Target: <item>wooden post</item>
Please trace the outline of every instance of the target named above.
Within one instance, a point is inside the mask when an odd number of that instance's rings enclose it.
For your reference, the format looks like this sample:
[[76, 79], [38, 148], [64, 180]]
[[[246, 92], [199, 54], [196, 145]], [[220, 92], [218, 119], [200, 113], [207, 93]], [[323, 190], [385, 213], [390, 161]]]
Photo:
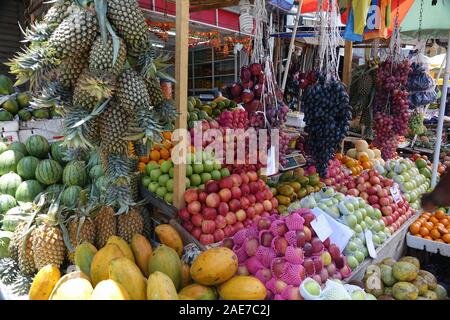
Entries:
[[344, 57], [343, 76], [343, 83], [347, 86], [347, 90], [350, 90], [351, 79], [352, 67], [353, 47], [353, 43], [350, 41], [345, 41]]
[[[187, 108], [188, 86], [188, 52], [189, 16], [189, 0], [176, 0], [176, 31], [175, 62], [175, 77], [176, 81], [175, 88], [175, 98], [176, 108], [179, 115], [176, 121], [176, 129], [187, 130]], [[174, 193], [173, 202], [176, 208], [182, 208], [185, 204], [184, 199], [186, 170], [186, 166], [184, 162], [176, 164], [174, 168]], [[185, 143], [185, 141], [179, 141], [179, 143]]]

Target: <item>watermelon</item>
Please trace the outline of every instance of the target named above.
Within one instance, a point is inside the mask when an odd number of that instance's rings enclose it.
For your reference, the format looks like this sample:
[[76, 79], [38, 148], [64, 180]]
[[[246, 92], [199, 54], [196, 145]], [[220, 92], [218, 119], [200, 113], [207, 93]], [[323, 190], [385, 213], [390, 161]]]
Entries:
[[18, 162], [25, 156], [20, 152], [19, 152], [12, 150], [7, 150], [0, 154], [0, 175], [3, 175], [10, 172], [16, 172]]
[[95, 180], [104, 175], [103, 169], [101, 165], [96, 165], [92, 167], [89, 172], [89, 177], [90, 175], [91, 180]]
[[4, 109], [0, 109], [0, 121], [12, 121], [14, 117], [13, 116], [11, 113]]
[[17, 172], [22, 178], [26, 180], [35, 179], [35, 172], [38, 165], [40, 161], [38, 158], [31, 156], [26, 156], [19, 161], [17, 165]]
[[15, 198], [12, 196], [8, 194], [3, 194], [1, 195], [0, 196], [0, 215], [2, 215], [8, 211], [8, 210], [17, 206], [17, 202]]
[[8, 231], [0, 231], [0, 259], [1, 259], [9, 257], [9, 246], [10, 240], [13, 234], [12, 232]]
[[82, 189], [80, 186], [70, 186], [66, 189], [65, 189], [62, 195], [61, 199], [61, 203], [69, 208], [74, 207], [77, 205], [81, 195]]
[[107, 187], [107, 178], [106, 176], [102, 176], [98, 178], [95, 182], [95, 186], [100, 190]]
[[26, 141], [25, 145], [29, 155], [34, 156], [38, 158], [46, 158], [50, 150], [50, 146], [46, 138], [42, 136], [38, 135], [33, 135], [35, 136], [30, 136]]
[[40, 162], [37, 167], [35, 172], [36, 178], [39, 182], [45, 185], [49, 185], [57, 183], [61, 180], [63, 169], [61, 165], [57, 161], [50, 159], [45, 159]]
[[72, 186], [78, 186], [82, 187], [86, 185], [87, 183], [87, 175], [84, 162], [75, 160], [70, 162], [69, 162], [64, 169], [63, 176], [63, 182], [65, 185]]
[[22, 182], [22, 178], [17, 174], [13, 172], [10, 172], [0, 177], [0, 193], [9, 195], [14, 196], [16, 191], [18, 187]]
[[32, 115], [28, 110], [22, 109], [23, 110], [19, 110], [18, 115], [20, 120], [25, 121], [30, 121], [32, 119]]
[[32, 111], [32, 114], [34, 118], [39, 119], [49, 119], [50, 117], [49, 109], [48, 111], [46, 108], [41, 108], [43, 109], [36, 109]]
[[8, 150], [13, 150], [21, 153], [25, 156], [29, 155], [28, 154], [25, 144], [24, 144], [20, 142], [14, 141], [16, 142], [12, 142], [8, 147]]
[[4, 75], [0, 75], [0, 95], [8, 95], [14, 93], [13, 83], [11, 79], [8, 77]]
[[42, 186], [38, 181], [34, 180], [28, 180], [23, 182], [22, 182], [19, 186], [16, 191], [15, 197], [16, 199], [19, 203], [24, 202], [33, 202], [37, 195], [44, 191], [43, 190]]
[[64, 186], [65, 185], [59, 184], [54, 184], [49, 186], [48, 186], [46, 190], [44, 191], [49, 194], [48, 195], [49, 199], [56, 199], [59, 195], [62, 190], [63, 192]]
[[1, 141], [0, 142], [0, 154], [7, 150], [8, 150], [8, 145], [5, 143]]
[[56, 142], [51, 145], [51, 153], [52, 159], [58, 162], [62, 165], [66, 163], [68, 161], [64, 161], [63, 158], [65, 157], [67, 149], [66, 148], [62, 146], [62, 142]]
[[11, 209], [6, 212], [3, 218], [2, 225], [2, 229], [6, 231], [14, 232], [18, 224], [24, 221], [28, 221], [31, 217], [31, 213], [18, 206]]

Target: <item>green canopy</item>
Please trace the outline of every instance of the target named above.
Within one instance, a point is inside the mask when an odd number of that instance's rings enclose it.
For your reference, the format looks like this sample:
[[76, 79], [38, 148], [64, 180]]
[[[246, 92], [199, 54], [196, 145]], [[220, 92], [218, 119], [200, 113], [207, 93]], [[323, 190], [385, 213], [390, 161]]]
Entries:
[[[431, 0], [423, 0], [422, 31], [422, 39], [432, 38], [437, 39], [447, 39], [450, 28], [450, 1], [446, 0], [438, 0], [435, 6], [432, 5]], [[407, 39], [417, 39], [418, 34], [421, 0], [415, 0], [412, 6], [403, 21], [400, 27], [401, 37]]]

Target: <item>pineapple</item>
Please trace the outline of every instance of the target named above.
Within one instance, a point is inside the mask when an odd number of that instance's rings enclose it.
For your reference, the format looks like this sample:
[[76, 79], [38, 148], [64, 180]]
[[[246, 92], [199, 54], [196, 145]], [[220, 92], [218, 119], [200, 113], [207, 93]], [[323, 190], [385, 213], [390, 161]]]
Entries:
[[102, 113], [98, 118], [101, 143], [101, 152], [109, 154], [111, 153], [116, 154], [127, 154], [128, 150], [128, 142], [122, 139], [127, 136], [129, 125], [129, 117], [125, 111], [124, 107], [116, 101], [111, 101], [110, 105]]
[[19, 274], [13, 283], [10, 288], [12, 293], [18, 296], [25, 296], [28, 294], [34, 279], [34, 277], [30, 275], [25, 275]]
[[132, 191], [130, 185], [130, 181], [129, 177], [121, 177], [123, 178], [118, 178], [114, 180], [107, 190], [106, 195], [106, 199], [107, 203], [115, 207], [119, 208], [117, 212], [119, 214], [121, 214], [128, 211], [130, 207], [135, 204], [133, 200]]
[[125, 63], [127, 57], [127, 53], [125, 44], [123, 40], [119, 38], [120, 45], [117, 59], [113, 65], [113, 42], [111, 36], [108, 37], [106, 44], [104, 44], [101, 36], [98, 36], [93, 45], [90, 52], [89, 61], [89, 70], [92, 72], [96, 71], [100, 72], [101, 71], [116, 77], [121, 73]]
[[161, 88], [159, 79], [156, 77], [150, 77], [145, 81], [150, 100], [151, 105], [155, 106], [159, 106], [164, 100], [164, 96], [163, 92]]
[[131, 188], [132, 196], [134, 201], [138, 201], [139, 199], [139, 187], [141, 180], [141, 173], [139, 172], [134, 172], [131, 177]]
[[118, 216], [118, 235], [128, 242], [130, 243], [132, 238], [134, 234], [142, 234], [144, 229], [144, 220], [139, 211], [140, 210], [136, 208], [132, 208], [126, 213], [122, 214]]
[[55, 57], [62, 59], [79, 57], [84, 55], [90, 48], [96, 37], [98, 28], [96, 15], [89, 9], [81, 8], [76, 5], [72, 5], [69, 9], [70, 13], [55, 30], [49, 39], [47, 49], [54, 50]]
[[63, 264], [65, 256], [66, 248], [63, 238], [62, 232], [59, 226], [55, 225], [51, 217], [47, 216], [47, 219], [33, 231], [32, 247], [35, 265], [38, 270], [49, 264], [55, 265], [59, 268]]
[[42, 22], [50, 26], [58, 26], [64, 19], [67, 16], [68, 12], [67, 12], [69, 7], [73, 1], [71, 0], [57, 0], [50, 8], [45, 15]]
[[35, 229], [30, 233], [28, 232], [25, 236], [25, 227], [22, 233], [22, 240], [19, 246], [18, 255], [18, 259], [20, 271], [24, 274], [30, 275], [35, 273], [37, 271], [34, 259], [33, 243], [34, 239], [34, 235]]
[[102, 248], [106, 243], [110, 236], [117, 234], [117, 223], [115, 215], [113, 208], [108, 206], [103, 206], [100, 210], [94, 219], [95, 226], [96, 230], [96, 245], [98, 249]]
[[131, 54], [138, 54], [143, 46], [149, 41], [148, 34], [148, 27], [145, 21], [145, 17], [136, 0], [109, 0], [107, 11], [109, 20], [116, 29], [119, 35], [124, 39]]
[[16, 279], [19, 274], [19, 267], [17, 261], [11, 258], [2, 258], [4, 259], [0, 259], [0, 281], [5, 284], [8, 285], [12, 284]]
[[132, 115], [137, 106], [141, 105], [150, 108], [150, 98], [148, 92], [147, 92], [145, 83], [142, 77], [137, 72], [132, 69], [127, 69], [121, 74], [117, 80], [117, 87], [116, 91], [115, 96], [120, 105], [126, 110], [128, 114]]
[[89, 121], [87, 121], [80, 125], [75, 127], [74, 128], [75, 124], [89, 116], [89, 113], [83, 108], [79, 106], [75, 106], [67, 109], [63, 122], [65, 139], [64, 144], [71, 149], [87, 149], [92, 147], [98, 143], [99, 136], [98, 133], [98, 119], [94, 118]]
[[152, 221], [151, 219], [149, 210], [144, 206], [140, 206], [142, 207], [139, 207], [141, 216], [143, 217], [144, 225], [143, 231], [143, 235], [150, 239], [151, 238], [152, 230]]
[[78, 79], [86, 66], [87, 66], [88, 60], [86, 56], [81, 56], [76, 59], [69, 58], [62, 61], [59, 67], [59, 79], [61, 83], [65, 88], [69, 89], [73, 89], [76, 84]]
[[11, 258], [17, 261], [18, 261], [19, 255], [19, 247], [22, 243], [22, 236], [25, 229], [27, 225], [26, 221], [19, 223], [15, 229], [13, 235], [10, 240], [10, 243], [8, 248], [10, 255]]
[[[95, 241], [95, 226], [93, 221], [91, 218], [81, 215], [75, 217], [71, 219], [68, 225], [68, 229], [70, 241], [74, 249], [83, 242], [88, 242], [94, 245]], [[74, 260], [74, 252], [68, 252], [68, 257], [73, 264]]]

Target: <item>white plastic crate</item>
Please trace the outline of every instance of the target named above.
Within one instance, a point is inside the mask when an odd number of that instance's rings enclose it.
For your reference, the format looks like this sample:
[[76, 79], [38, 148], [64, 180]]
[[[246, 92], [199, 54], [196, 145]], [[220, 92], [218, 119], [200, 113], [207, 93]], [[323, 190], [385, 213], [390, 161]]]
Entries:
[[439, 255], [450, 257], [450, 244], [442, 243], [418, 237], [412, 235], [408, 232], [406, 236], [406, 240], [407, 246], [413, 248], [426, 251], [432, 253], [441, 254]]
[[19, 130], [19, 141], [23, 143], [25, 143], [27, 139], [31, 136], [36, 135], [40, 135], [46, 138], [49, 142], [53, 142], [61, 139], [62, 136], [60, 132], [38, 129], [33, 129], [29, 130]]
[[20, 129], [28, 130], [33, 129], [38, 129], [50, 131], [58, 133], [58, 134], [62, 132], [63, 128], [63, 120], [61, 119], [44, 119], [40, 120], [20, 121]]
[[1, 134], [2, 139], [6, 139], [9, 142], [14, 142], [19, 141], [18, 131], [2, 131]]
[[17, 121], [0, 121], [0, 129], [3, 133], [5, 131], [9, 132], [16, 131], [16, 133], [19, 129], [19, 122]]

